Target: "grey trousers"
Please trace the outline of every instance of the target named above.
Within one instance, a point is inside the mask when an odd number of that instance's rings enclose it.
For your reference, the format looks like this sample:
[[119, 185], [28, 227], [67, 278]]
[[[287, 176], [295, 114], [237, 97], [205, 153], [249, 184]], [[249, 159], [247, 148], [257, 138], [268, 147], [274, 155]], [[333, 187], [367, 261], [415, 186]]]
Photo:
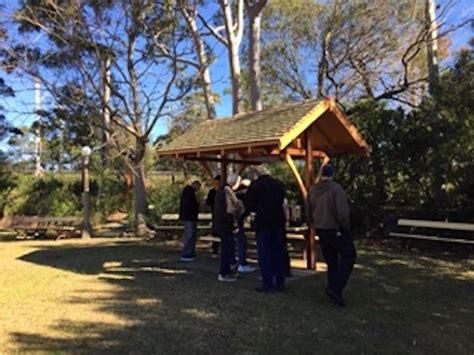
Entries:
[[185, 257], [190, 257], [195, 255], [195, 247], [197, 236], [197, 221], [183, 221], [184, 228], [182, 240], [183, 244], [181, 255]]

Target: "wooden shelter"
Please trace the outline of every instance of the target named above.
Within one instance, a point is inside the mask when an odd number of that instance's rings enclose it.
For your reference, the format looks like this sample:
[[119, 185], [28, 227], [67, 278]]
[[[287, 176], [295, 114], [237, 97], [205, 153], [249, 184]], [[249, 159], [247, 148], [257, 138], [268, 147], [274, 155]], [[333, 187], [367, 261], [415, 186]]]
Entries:
[[[331, 99], [322, 99], [278, 108], [248, 113], [224, 119], [207, 120], [157, 150], [158, 156], [170, 156], [197, 161], [212, 176], [208, 162], [221, 162], [221, 178], [225, 180], [228, 163], [239, 164], [238, 173], [242, 172], [249, 166], [282, 159], [286, 162], [293, 173], [304, 199], [314, 181], [313, 164], [315, 158], [325, 160], [330, 158], [348, 154], [368, 155], [370, 148], [354, 126]], [[313, 233], [309, 233], [307, 242], [308, 258], [308, 267], [315, 268], [315, 241]], [[294, 159], [305, 159], [305, 172], [303, 177], [299, 174]]]

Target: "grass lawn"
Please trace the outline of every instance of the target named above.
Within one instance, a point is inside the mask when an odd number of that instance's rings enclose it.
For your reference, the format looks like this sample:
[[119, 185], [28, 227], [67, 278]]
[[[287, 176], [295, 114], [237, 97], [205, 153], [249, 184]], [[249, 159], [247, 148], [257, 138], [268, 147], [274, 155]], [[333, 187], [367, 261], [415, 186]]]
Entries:
[[286, 294], [260, 295], [253, 290], [258, 281], [256, 275], [244, 277], [235, 283], [217, 283], [216, 272], [200, 271], [178, 262], [176, 245], [132, 240], [111, 241], [102, 239], [86, 243], [79, 241], [0, 243], [0, 353], [147, 353], [275, 354], [342, 353], [378, 354], [383, 353], [474, 354], [474, 261], [446, 256], [442, 258], [400, 251], [381, 245], [358, 244], [358, 261], [346, 292], [347, 307], [343, 310], [328, 302], [322, 293], [326, 277], [322, 272], [290, 282]]

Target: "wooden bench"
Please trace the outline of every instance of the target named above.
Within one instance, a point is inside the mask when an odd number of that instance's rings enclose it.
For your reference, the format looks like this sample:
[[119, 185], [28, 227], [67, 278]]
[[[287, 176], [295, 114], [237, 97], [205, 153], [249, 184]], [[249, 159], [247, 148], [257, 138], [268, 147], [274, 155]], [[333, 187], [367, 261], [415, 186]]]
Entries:
[[[474, 245], [474, 224], [470, 223], [460, 223], [440, 221], [406, 219], [405, 219], [399, 219], [397, 225], [397, 226], [409, 230], [406, 232], [390, 232], [389, 236], [400, 238], [416, 240], [422, 240], [436, 242], [453, 243], [470, 245]], [[452, 236], [453, 233], [462, 233], [464, 237]]]
[[[162, 224], [158, 225], [153, 227], [155, 231], [182, 231], [184, 227], [180, 221], [178, 214], [163, 214], [161, 217]], [[211, 213], [199, 213], [198, 218], [197, 231], [212, 231], [211, 221], [212, 223], [212, 217]]]
[[27, 238], [28, 237], [38, 238], [45, 237], [51, 237], [56, 239], [66, 237], [78, 235], [81, 222], [81, 218], [77, 217], [71, 217], [29, 216], [4, 216], [0, 221], [0, 229], [7, 230], [12, 230], [16, 232], [19, 237]]
[[[306, 259], [306, 233], [308, 233], [308, 227], [304, 225], [298, 227], [288, 226], [286, 228], [288, 244], [288, 249], [296, 256]], [[220, 238], [211, 234], [212, 230], [212, 213], [199, 213], [198, 218], [197, 230], [199, 235], [198, 240], [205, 242], [215, 242], [220, 243]], [[161, 217], [162, 224], [154, 227], [155, 231], [161, 232], [183, 231], [183, 225], [179, 221], [179, 214], [163, 214]], [[249, 232], [254, 233], [251, 229], [250, 225], [245, 225], [246, 236], [249, 236]], [[253, 246], [255, 244], [254, 239], [248, 237], [249, 245]], [[316, 235], [316, 240], [319, 240]]]

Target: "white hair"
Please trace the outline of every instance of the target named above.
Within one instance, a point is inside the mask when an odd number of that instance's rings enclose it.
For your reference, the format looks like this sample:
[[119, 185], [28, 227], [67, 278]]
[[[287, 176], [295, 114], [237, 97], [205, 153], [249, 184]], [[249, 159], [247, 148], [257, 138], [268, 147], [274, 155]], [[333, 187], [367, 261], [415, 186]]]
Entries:
[[231, 186], [233, 188], [237, 188], [240, 183], [241, 178], [240, 177], [238, 174], [232, 174], [227, 177], [227, 184]]

